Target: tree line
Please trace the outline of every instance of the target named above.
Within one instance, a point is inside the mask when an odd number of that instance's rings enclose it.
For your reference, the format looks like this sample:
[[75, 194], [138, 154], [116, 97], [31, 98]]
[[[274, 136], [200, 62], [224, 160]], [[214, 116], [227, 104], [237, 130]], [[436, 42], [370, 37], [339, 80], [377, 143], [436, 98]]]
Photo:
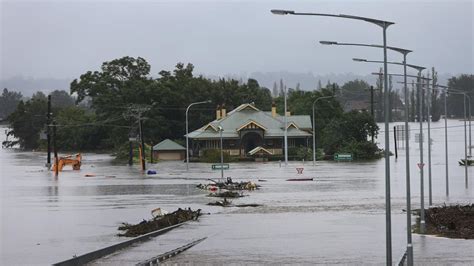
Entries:
[[[166, 138], [183, 141], [185, 132], [185, 111], [187, 106], [193, 102], [210, 100], [211, 103], [193, 107], [189, 113], [189, 130], [194, 130], [215, 119], [215, 106], [224, 104], [228, 112], [243, 103], [253, 102], [258, 109], [270, 110], [273, 101], [282, 115], [283, 107], [283, 90], [287, 90], [288, 108], [291, 114], [311, 115], [313, 102], [318, 98], [324, 96], [334, 96], [317, 102], [315, 109], [315, 122], [317, 141], [327, 154], [331, 154], [338, 151], [364, 149], [374, 153], [378, 148], [367, 141], [367, 137], [378, 130], [367, 104], [370, 100], [370, 87], [366, 82], [357, 80], [348, 82], [342, 85], [328, 83], [325, 88], [312, 91], [302, 91], [298, 87], [286, 89], [284, 83], [280, 81], [280, 93], [274, 96], [269, 89], [260, 86], [256, 80], [250, 79], [245, 82], [229, 79], [212, 80], [201, 75], [197, 76], [193, 73], [194, 65], [178, 63], [172, 71], [160, 70], [158, 78], [152, 78], [150, 71], [151, 67], [144, 58], [123, 57], [102, 64], [100, 70], [86, 72], [71, 82], [70, 92], [58, 91], [51, 92], [52, 116], [57, 126], [57, 142], [60, 150], [120, 150], [130, 138], [138, 135], [138, 120], [142, 121], [144, 138], [147, 144], [155, 144]], [[44, 148], [45, 141], [41, 138], [47, 125], [53, 122], [46, 119], [47, 107], [47, 96], [40, 92], [35, 93], [30, 99], [25, 99], [21, 94], [4, 89], [0, 102], [9, 102], [2, 106], [0, 115], [7, 117], [10, 127], [8, 134], [16, 138], [4, 143], [5, 146], [19, 145], [23, 149], [33, 149]], [[354, 112], [348, 112], [347, 102], [358, 101], [366, 104]], [[450, 81], [459, 88], [464, 88], [467, 78], [463, 75]], [[360, 157], [371, 157], [362, 153]], [[458, 109], [453, 106], [453, 114]], [[473, 80], [472, 75], [468, 79]]]

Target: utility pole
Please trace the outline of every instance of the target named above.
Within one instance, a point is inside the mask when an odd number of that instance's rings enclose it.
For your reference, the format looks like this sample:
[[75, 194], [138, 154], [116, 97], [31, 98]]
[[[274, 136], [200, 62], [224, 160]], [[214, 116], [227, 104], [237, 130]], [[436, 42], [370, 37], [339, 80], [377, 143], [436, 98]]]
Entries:
[[46, 131], [47, 129], [47, 159], [46, 166], [49, 170], [51, 166], [51, 138], [50, 133], [51, 115], [51, 95], [48, 95], [47, 112], [47, 123], [46, 121], [47, 126]]
[[129, 138], [129, 158], [128, 163], [130, 166], [133, 165], [133, 143]]
[[[142, 171], [146, 171], [146, 167], [145, 160], [146, 160], [145, 153], [145, 145], [143, 133], [143, 118], [142, 114], [150, 110], [151, 106], [147, 105], [132, 105], [128, 108], [127, 112], [123, 114], [123, 116], [131, 119], [133, 118], [137, 120], [138, 120], [138, 126], [140, 142], [139, 146], [141, 147], [140, 152], [141, 161], [141, 165]], [[133, 152], [132, 147], [132, 143], [130, 140], [130, 152], [129, 165], [133, 164], [132, 160]]]
[[143, 130], [142, 126], [141, 113], [139, 113], [138, 119], [139, 127], [139, 131], [141, 143], [141, 162], [142, 170], [144, 171], [146, 170], [145, 161], [145, 145], [143, 135]]
[[151, 147], [150, 150], [150, 163], [153, 163], [153, 143], [151, 143], [150, 146]]
[[59, 167], [59, 163], [57, 149], [56, 141], [57, 137], [56, 132], [57, 126], [55, 121], [53, 121], [53, 148], [54, 152], [55, 166], [54, 170], [56, 179], [58, 177]]
[[[374, 90], [373, 86], [370, 87], [371, 101], [371, 115], [374, 120], [375, 120], [374, 113]], [[371, 140], [373, 144], [374, 142], [374, 132], [372, 129], [371, 136]]]

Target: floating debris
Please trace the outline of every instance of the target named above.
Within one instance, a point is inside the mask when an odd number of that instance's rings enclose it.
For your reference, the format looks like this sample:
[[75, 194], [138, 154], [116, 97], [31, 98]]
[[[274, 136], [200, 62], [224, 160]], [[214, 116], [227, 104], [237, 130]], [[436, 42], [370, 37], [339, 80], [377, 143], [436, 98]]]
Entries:
[[232, 190], [249, 190], [249, 191], [258, 189], [261, 187], [255, 183], [251, 181], [233, 182], [232, 178], [228, 177], [227, 177], [226, 181], [217, 181], [210, 179], [209, 180], [214, 183], [205, 185], [201, 184], [197, 185], [196, 187], [201, 189], [215, 191], [219, 189]]
[[313, 178], [294, 178], [292, 179], [288, 179], [285, 181], [313, 181]]
[[124, 223], [117, 229], [126, 232], [118, 234], [118, 236], [134, 237], [152, 232], [161, 229], [184, 222], [191, 220], [197, 220], [201, 213], [201, 209], [194, 211], [189, 208], [187, 210], [179, 208], [179, 209], [172, 213], [166, 214], [159, 216], [148, 221], [144, 220], [139, 223], [134, 225], [126, 223]]
[[[458, 205], [434, 207], [425, 210], [425, 216], [426, 234], [438, 235], [444, 237], [453, 238], [474, 239], [474, 204], [463, 205]], [[415, 228], [415, 232], [419, 233], [419, 218], [417, 218], [417, 224]], [[417, 212], [419, 216], [419, 209]]]
[[[470, 166], [474, 166], [474, 160], [470, 159], [467, 159], [467, 165]], [[458, 162], [460, 166], [465, 166], [466, 162], [466, 160], [464, 159], [462, 159]]]
[[213, 206], [230, 207], [256, 207], [263, 206], [260, 204], [241, 204], [233, 205], [231, 201], [230, 201], [225, 198], [221, 201], [211, 202], [206, 205]]
[[232, 202], [227, 200], [225, 197], [224, 200], [221, 201], [211, 202], [206, 205], [213, 206], [220, 206], [225, 207], [231, 205]]
[[244, 197], [244, 195], [238, 192], [232, 191], [225, 191], [223, 192], [212, 193], [207, 196], [213, 197], [230, 198], [235, 198]]

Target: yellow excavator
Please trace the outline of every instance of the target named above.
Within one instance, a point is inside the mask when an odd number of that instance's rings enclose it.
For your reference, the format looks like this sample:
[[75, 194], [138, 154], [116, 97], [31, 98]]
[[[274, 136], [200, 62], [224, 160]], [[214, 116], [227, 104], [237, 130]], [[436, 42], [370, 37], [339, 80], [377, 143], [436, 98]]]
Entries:
[[63, 157], [59, 157], [57, 161], [58, 163], [58, 165], [56, 165], [56, 163], [53, 164], [52, 171], [56, 171], [56, 167], [58, 172], [62, 171], [63, 167], [67, 165], [72, 165], [73, 170], [80, 170], [81, 164], [82, 156], [79, 152], [78, 154], [72, 155], [68, 155]]

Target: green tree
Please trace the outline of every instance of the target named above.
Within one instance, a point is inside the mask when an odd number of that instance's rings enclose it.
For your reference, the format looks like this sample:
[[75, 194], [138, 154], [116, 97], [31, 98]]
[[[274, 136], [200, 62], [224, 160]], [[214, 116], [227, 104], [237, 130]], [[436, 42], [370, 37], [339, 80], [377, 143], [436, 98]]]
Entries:
[[19, 92], [10, 91], [6, 88], [4, 88], [3, 91], [2, 95], [0, 97], [0, 120], [6, 119], [12, 112], [14, 112], [22, 97], [23, 97], [21, 93]]
[[[92, 105], [96, 112], [98, 121], [110, 123], [111, 122], [120, 127], [129, 126], [130, 121], [123, 116], [131, 104], [145, 104], [150, 105], [153, 99], [146, 94], [153, 82], [148, 76], [150, 71], [150, 65], [142, 57], [134, 58], [128, 56], [102, 63], [101, 71], [89, 71], [82, 75], [71, 83], [70, 90], [71, 94], [77, 93], [77, 102], [83, 101], [86, 97], [90, 97]], [[109, 129], [109, 143], [117, 147], [127, 139], [128, 131]]]
[[86, 112], [85, 110], [79, 107], [71, 106], [60, 110], [55, 119], [57, 122], [57, 139], [58, 137], [57, 145], [62, 150], [78, 151], [85, 150], [93, 150], [102, 148], [105, 146], [102, 142], [106, 137], [106, 132], [107, 128], [95, 121], [95, 114]]
[[65, 91], [63, 90], [56, 90], [52, 92], [51, 93], [51, 103], [52, 107], [57, 108], [63, 108], [67, 107], [74, 106], [75, 102], [75, 99]]
[[[456, 77], [450, 78], [448, 82], [448, 88], [452, 89], [465, 92], [474, 100], [474, 75], [470, 74], [463, 74]], [[464, 95], [450, 93], [448, 96], [448, 114], [459, 118], [464, 116]], [[474, 109], [471, 105], [471, 112], [472, 114]]]
[[360, 112], [352, 111], [343, 114], [340, 118], [333, 119], [323, 130], [322, 144], [326, 154], [331, 155], [338, 152], [347, 152], [348, 147], [364, 147], [369, 150], [360, 150], [358, 159], [367, 159], [376, 157], [375, 153], [378, 149], [367, 140], [370, 134], [374, 132], [376, 136], [378, 133], [378, 127], [371, 116], [367, 111]]
[[39, 148], [39, 137], [40, 131], [45, 129], [47, 108], [47, 103], [45, 99], [40, 97], [34, 97], [26, 102], [20, 101], [16, 109], [8, 118], [10, 129], [7, 134], [9, 136], [13, 136], [18, 140], [3, 142], [4, 146], [11, 147], [17, 144], [23, 149], [27, 149], [29, 150]]

